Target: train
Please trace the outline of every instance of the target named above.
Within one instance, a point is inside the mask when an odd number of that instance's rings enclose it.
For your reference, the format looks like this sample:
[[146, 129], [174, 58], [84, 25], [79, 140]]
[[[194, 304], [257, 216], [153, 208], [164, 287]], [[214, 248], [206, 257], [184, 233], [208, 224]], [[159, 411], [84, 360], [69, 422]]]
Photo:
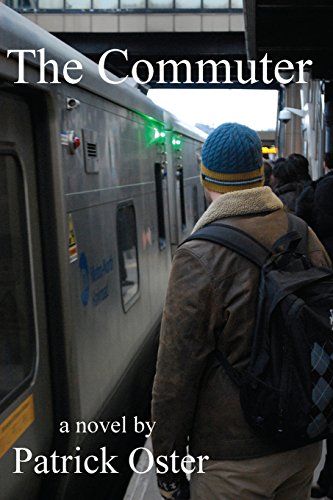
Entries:
[[[149, 421], [150, 395], [155, 366], [159, 326], [173, 253], [180, 242], [190, 234], [194, 224], [206, 208], [199, 172], [204, 133], [187, 125], [155, 104], [138, 89], [126, 84], [110, 86], [99, 78], [96, 64], [4, 5], [0, 3], [0, 190], [0, 455], [1, 499], [123, 499], [132, 470], [128, 465], [128, 455], [143, 444], [145, 436], [134, 424]], [[60, 68], [58, 85], [51, 83], [52, 75], [46, 70], [46, 83], [40, 83], [39, 61], [27, 52], [25, 63], [25, 83], [17, 83], [19, 68], [18, 50], [41, 49], [62, 68], [69, 59], [80, 61], [85, 70], [81, 81], [74, 85], [67, 82]], [[94, 462], [88, 458], [102, 451], [115, 457], [115, 473], [92, 473]], [[49, 462], [53, 456], [73, 458], [64, 472]], [[77, 470], [79, 457], [91, 465], [85, 472]]]

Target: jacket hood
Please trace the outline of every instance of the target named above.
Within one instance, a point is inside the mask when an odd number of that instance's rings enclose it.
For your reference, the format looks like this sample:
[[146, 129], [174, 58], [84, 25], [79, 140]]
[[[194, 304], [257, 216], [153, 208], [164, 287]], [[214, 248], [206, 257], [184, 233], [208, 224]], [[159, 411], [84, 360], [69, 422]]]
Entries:
[[230, 217], [256, 214], [266, 212], [271, 212], [283, 208], [283, 204], [279, 198], [273, 193], [270, 187], [266, 186], [264, 187], [254, 188], [226, 193], [213, 201], [195, 225], [192, 233], [208, 224], [221, 219]]

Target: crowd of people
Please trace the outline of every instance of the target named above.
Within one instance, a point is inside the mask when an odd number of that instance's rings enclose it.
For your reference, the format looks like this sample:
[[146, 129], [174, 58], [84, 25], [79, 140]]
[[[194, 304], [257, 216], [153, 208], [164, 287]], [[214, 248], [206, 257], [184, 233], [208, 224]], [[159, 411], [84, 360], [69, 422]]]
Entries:
[[265, 184], [269, 186], [291, 213], [294, 213], [307, 222], [309, 226], [313, 229], [323, 244], [331, 259], [333, 258], [333, 153], [326, 153], [324, 157], [324, 168], [325, 174], [317, 180], [313, 181], [309, 172], [309, 163], [305, 156], [295, 153], [285, 158], [279, 158], [272, 162], [264, 159], [265, 177]]

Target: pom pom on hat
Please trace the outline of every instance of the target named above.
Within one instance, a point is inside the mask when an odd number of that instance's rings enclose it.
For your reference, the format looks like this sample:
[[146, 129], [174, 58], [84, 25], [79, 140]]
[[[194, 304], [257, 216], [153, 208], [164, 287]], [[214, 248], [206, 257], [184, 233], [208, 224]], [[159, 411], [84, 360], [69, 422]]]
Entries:
[[208, 189], [222, 193], [255, 187], [259, 187], [264, 185], [264, 170], [262, 156], [262, 149], [261, 141], [257, 133], [248, 127], [237, 123], [225, 123], [216, 128], [208, 137], [204, 143], [202, 151], [201, 182]]

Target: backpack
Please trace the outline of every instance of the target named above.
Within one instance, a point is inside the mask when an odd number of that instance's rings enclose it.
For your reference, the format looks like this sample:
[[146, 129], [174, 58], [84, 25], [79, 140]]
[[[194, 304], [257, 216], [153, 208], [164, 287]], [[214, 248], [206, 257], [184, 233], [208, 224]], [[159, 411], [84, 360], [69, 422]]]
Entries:
[[308, 225], [298, 217], [288, 214], [289, 224], [288, 233], [279, 238], [270, 251], [251, 236], [238, 228], [220, 223], [212, 223], [196, 231], [186, 240], [201, 239], [220, 244], [240, 254], [259, 267], [261, 272], [258, 291], [256, 319], [252, 342], [250, 361], [246, 370], [242, 373], [231, 366], [222, 352], [217, 349], [215, 353], [226, 372], [239, 388], [241, 406], [248, 424], [263, 437], [288, 446], [299, 446], [322, 439], [333, 431], [333, 273], [330, 269], [314, 267], [307, 256], [307, 243]]

